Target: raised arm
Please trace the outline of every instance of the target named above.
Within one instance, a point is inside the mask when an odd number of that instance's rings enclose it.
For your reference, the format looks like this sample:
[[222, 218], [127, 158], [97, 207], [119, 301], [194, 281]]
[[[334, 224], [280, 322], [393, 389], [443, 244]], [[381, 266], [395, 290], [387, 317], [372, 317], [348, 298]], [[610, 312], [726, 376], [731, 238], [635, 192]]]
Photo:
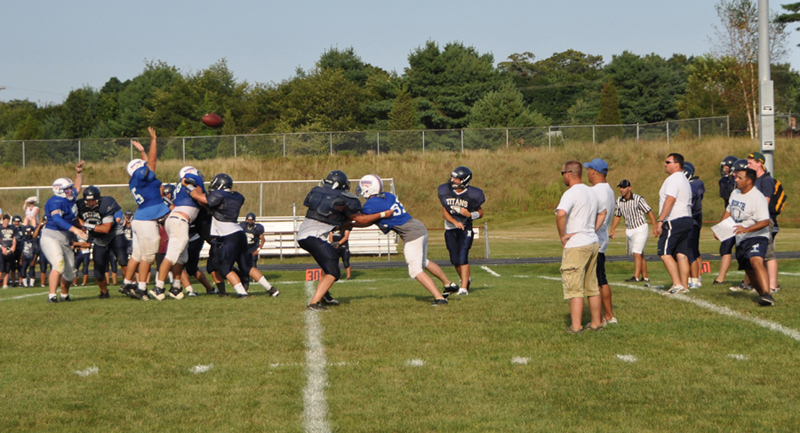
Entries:
[[85, 162], [86, 161], [82, 160], [76, 166], [76, 174], [74, 183], [74, 187], [76, 191], [76, 196], [81, 190], [83, 181], [82, 177], [82, 173]]
[[148, 131], [151, 139], [149, 153], [147, 158], [146, 158], [149, 169], [155, 173], [156, 168], [157, 152], [157, 139], [155, 130], [152, 126], [148, 126]]

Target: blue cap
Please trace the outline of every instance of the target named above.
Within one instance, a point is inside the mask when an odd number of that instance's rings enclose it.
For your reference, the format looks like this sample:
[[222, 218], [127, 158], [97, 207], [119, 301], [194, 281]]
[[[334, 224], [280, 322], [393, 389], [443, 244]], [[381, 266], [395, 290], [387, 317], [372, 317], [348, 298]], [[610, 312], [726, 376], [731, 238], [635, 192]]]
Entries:
[[606, 174], [608, 173], [608, 164], [602, 159], [596, 158], [588, 163], [583, 164], [585, 168], [591, 168], [601, 173]]

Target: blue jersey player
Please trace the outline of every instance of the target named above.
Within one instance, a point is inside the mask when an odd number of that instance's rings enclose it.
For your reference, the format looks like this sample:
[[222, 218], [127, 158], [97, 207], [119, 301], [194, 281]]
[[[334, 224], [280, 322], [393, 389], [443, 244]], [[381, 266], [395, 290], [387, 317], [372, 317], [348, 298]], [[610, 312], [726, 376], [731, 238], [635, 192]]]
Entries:
[[474, 239], [473, 220], [483, 217], [482, 204], [486, 201], [482, 190], [470, 185], [473, 175], [470, 169], [464, 166], [459, 166], [451, 172], [449, 182], [438, 186], [438, 196], [442, 206], [443, 216], [445, 220], [445, 242], [450, 255], [450, 261], [454, 266], [461, 280], [461, 287], [445, 287], [445, 296], [455, 292], [460, 295], [465, 295], [469, 293], [470, 278], [469, 253]]
[[75, 278], [74, 261], [74, 254], [72, 250], [72, 234], [76, 235], [80, 240], [86, 240], [89, 236], [75, 225], [77, 214], [76, 197], [82, 186], [82, 172], [84, 161], [81, 161], [76, 167], [76, 179], [74, 183], [69, 178], [59, 178], [53, 184], [53, 195], [45, 204], [45, 215], [48, 219], [42, 232], [40, 243], [41, 252], [46, 258], [52, 267], [49, 277], [49, 288], [48, 303], [58, 302], [56, 296], [56, 291], [59, 285], [61, 286], [61, 301], [69, 301], [69, 288]]
[[[131, 224], [133, 240], [133, 249], [125, 275], [123, 290], [129, 295], [138, 299], [147, 300], [146, 287], [149, 270], [158, 251], [161, 239], [159, 232], [158, 221], [169, 213], [169, 208], [163, 199], [163, 192], [162, 183], [157, 178], [155, 174], [157, 158], [157, 142], [156, 131], [151, 127], [147, 127], [151, 139], [149, 153], [145, 153], [142, 145], [136, 141], [131, 142], [140, 153], [141, 159], [134, 159], [128, 163], [127, 172], [130, 177], [129, 186], [138, 207], [135, 213]], [[138, 269], [137, 285], [133, 284], [134, 275]]]
[[442, 270], [436, 263], [427, 259], [428, 232], [426, 226], [421, 222], [411, 217], [395, 195], [383, 191], [381, 179], [375, 175], [370, 174], [361, 178], [357, 190], [358, 194], [367, 199], [361, 211], [365, 214], [373, 214], [391, 211], [391, 215], [382, 218], [374, 222], [381, 230], [385, 234], [391, 231], [396, 232], [404, 242], [404, 254], [410, 277], [419, 281], [421, 285], [434, 296], [434, 306], [447, 304], [447, 300], [437, 289], [434, 282], [423, 270], [427, 270], [439, 279], [447, 288], [451, 283]]

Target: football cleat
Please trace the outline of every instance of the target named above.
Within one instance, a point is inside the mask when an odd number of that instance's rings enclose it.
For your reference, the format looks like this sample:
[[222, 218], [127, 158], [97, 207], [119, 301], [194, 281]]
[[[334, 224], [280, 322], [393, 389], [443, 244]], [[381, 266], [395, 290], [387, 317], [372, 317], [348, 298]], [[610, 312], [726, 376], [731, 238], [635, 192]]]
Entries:
[[155, 287], [149, 291], [149, 295], [155, 299], [159, 301], [160, 301], [164, 300], [166, 296], [163, 290], [159, 288]]
[[184, 294], [181, 288], [177, 287], [173, 287], [173, 288], [169, 290], [169, 296], [174, 299], [179, 300], [183, 299], [184, 298]]
[[110, 297], [110, 293], [108, 292], [104, 292], [106, 293], [101, 292], [98, 297], [98, 299], [109, 299]]
[[449, 285], [444, 287], [442, 291], [442, 293], [443, 297], [447, 298], [448, 297], [452, 294], [458, 292], [459, 288], [457, 284], [453, 282], [452, 281]]
[[274, 287], [267, 290], [266, 291], [267, 294], [272, 297], [277, 297], [280, 293], [277, 289], [274, 288]]
[[320, 302], [316, 303], [307, 305], [306, 310], [309, 311], [324, 311], [328, 309]]
[[321, 301], [319, 302], [323, 304], [323, 305], [330, 306], [337, 306], [340, 304], [338, 300], [334, 299], [330, 293], [331, 292], [326, 292]]
[[443, 298], [441, 299], [435, 299], [432, 303], [431, 305], [433, 306], [448, 305], [448, 300]]

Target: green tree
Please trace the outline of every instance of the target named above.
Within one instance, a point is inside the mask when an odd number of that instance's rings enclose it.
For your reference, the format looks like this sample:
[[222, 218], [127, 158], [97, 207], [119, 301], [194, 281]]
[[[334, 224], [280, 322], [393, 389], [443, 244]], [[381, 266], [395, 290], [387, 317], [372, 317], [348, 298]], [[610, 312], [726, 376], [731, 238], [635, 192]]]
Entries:
[[[782, 9], [789, 11], [789, 13], [780, 14], [775, 18], [774, 22], [781, 24], [787, 24], [796, 22], [800, 22], [800, 3], [791, 3], [789, 4], [781, 5]], [[798, 27], [797, 30], [800, 30]], [[800, 46], [800, 44], [797, 45]]]
[[406, 87], [402, 87], [397, 91], [397, 96], [388, 115], [389, 119], [389, 130], [408, 130], [415, 129], [417, 125], [417, 119], [413, 99], [410, 93]]
[[[600, 98], [600, 110], [598, 114], [597, 121], [597, 125], [622, 125], [620, 103], [617, 89], [612, 80], [608, 80], [602, 87]], [[597, 130], [597, 140], [601, 142], [613, 137], [622, 138], [624, 131], [622, 126], [618, 127], [604, 127]]]
[[500, 74], [493, 66], [494, 60], [491, 54], [479, 54], [475, 48], [465, 46], [459, 42], [448, 43], [442, 50], [434, 41], [428, 41], [425, 45], [414, 50], [409, 56], [409, 67], [405, 69], [404, 80], [416, 102], [416, 109], [422, 124], [429, 129], [443, 129], [464, 128], [468, 123], [468, 117], [474, 103], [490, 91], [499, 89], [500, 83]]
[[100, 96], [91, 87], [85, 87], [70, 92], [67, 98], [62, 105], [61, 115], [63, 120], [64, 130], [67, 138], [77, 139], [89, 137], [96, 124], [96, 120], [97, 104]]
[[510, 128], [548, 126], [549, 120], [537, 112], [529, 110], [524, 103], [522, 95], [511, 83], [507, 83], [498, 90], [489, 92], [474, 105], [469, 117], [469, 128]]

